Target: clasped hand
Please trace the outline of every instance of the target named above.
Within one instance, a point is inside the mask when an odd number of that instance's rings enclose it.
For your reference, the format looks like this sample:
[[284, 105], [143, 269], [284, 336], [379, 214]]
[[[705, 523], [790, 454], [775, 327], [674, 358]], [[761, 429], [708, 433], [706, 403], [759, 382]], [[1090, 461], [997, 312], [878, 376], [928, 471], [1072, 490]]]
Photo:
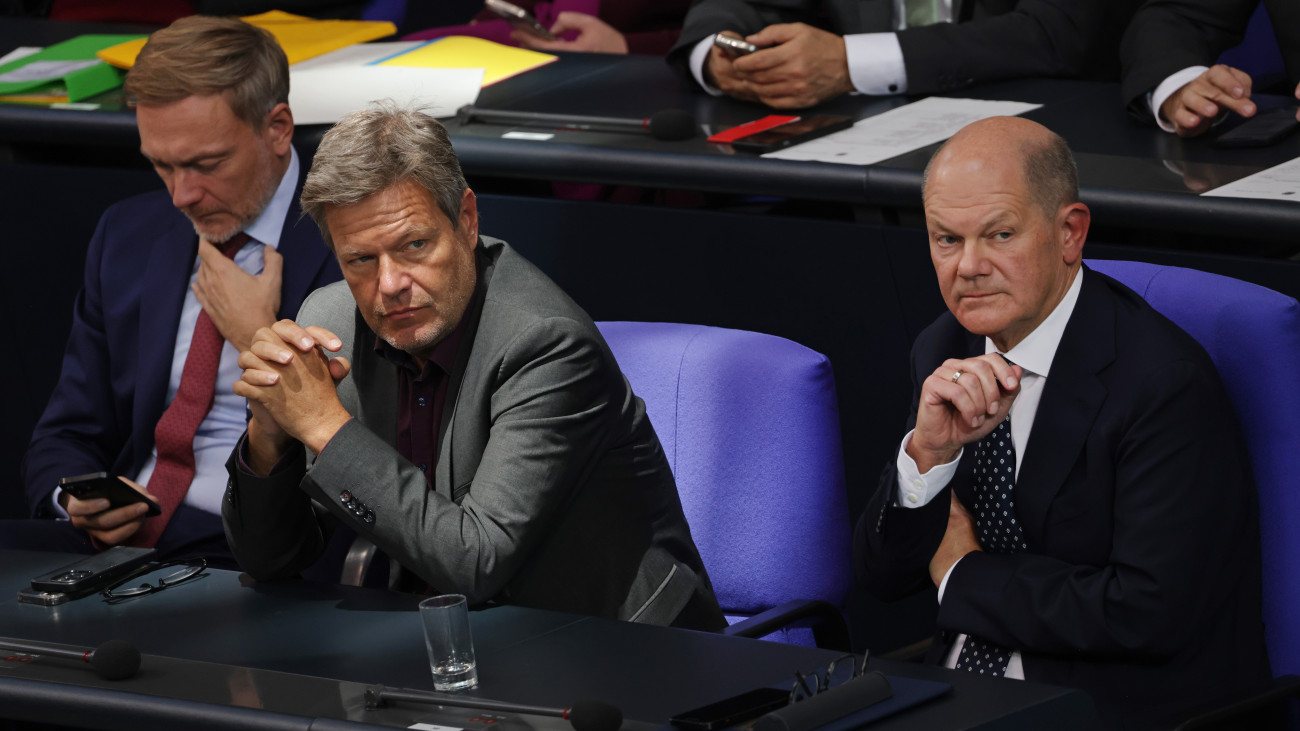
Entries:
[[935, 466], [951, 461], [965, 445], [983, 438], [1005, 418], [1018, 394], [1023, 368], [1008, 364], [1000, 355], [993, 353], [973, 358], [947, 360], [923, 381], [915, 428], [906, 450], [923, 474]]
[[[772, 25], [744, 39], [760, 47], [760, 51], [734, 58], [726, 51], [716, 47], [711, 50], [706, 65], [711, 82], [730, 97], [759, 101], [773, 108], [788, 109], [806, 108], [853, 90], [848, 68], [844, 39], [832, 33], [801, 23]], [[729, 36], [738, 37], [735, 33], [725, 32]]]
[[255, 458], [266, 449], [282, 454], [292, 437], [318, 454], [350, 416], [337, 398], [336, 384], [348, 374], [351, 365], [346, 358], [328, 358], [323, 351], [337, 352], [343, 346], [338, 337], [324, 328], [313, 326], [305, 328], [290, 320], [283, 320], [255, 332], [250, 348], [240, 353], [238, 364], [244, 369], [241, 379], [234, 384], [234, 393], [247, 399], [253, 416], [249, 426], [250, 448]]

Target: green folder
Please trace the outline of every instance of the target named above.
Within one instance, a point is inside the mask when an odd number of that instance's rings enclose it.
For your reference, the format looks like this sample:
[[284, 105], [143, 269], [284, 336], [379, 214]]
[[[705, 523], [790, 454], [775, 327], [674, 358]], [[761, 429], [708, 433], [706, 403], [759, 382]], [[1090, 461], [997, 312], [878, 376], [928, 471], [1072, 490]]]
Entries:
[[[47, 90], [53, 93], [64, 88], [69, 101], [76, 102], [118, 87], [122, 84], [124, 72], [96, 59], [96, 51], [142, 37], [138, 35], [83, 35], [48, 47], [36, 53], [0, 66], [0, 95], [33, 94]], [[94, 64], [76, 64], [76, 62], [90, 62]]]

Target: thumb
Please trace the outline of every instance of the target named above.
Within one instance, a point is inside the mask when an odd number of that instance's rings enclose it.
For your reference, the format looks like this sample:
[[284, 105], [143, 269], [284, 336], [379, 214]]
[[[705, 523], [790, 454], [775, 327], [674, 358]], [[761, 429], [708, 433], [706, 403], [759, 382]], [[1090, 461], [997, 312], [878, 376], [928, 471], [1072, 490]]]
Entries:
[[556, 36], [568, 31], [584, 31], [590, 24], [591, 16], [585, 14], [572, 11], [563, 11], [557, 15], [556, 21], [549, 30]]
[[264, 267], [261, 276], [270, 278], [277, 282], [280, 281], [283, 269], [283, 257], [274, 246], [267, 244], [263, 248], [264, 262]]
[[345, 357], [340, 357], [342, 356], [329, 359], [328, 366], [331, 375], [336, 385], [347, 376], [350, 371], [350, 361]]

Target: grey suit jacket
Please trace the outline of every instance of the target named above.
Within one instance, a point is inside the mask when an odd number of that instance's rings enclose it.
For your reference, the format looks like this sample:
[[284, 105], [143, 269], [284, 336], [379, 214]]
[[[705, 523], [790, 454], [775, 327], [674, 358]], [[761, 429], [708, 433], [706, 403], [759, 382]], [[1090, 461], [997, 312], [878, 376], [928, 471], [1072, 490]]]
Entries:
[[477, 250], [479, 279], [450, 379], [440, 430], [433, 490], [428, 489], [424, 474], [395, 450], [398, 383], [396, 367], [374, 351], [375, 340], [344, 283], [316, 291], [304, 304], [298, 321], [328, 328], [341, 337], [354, 369], [339, 387], [340, 399], [355, 418], [339, 431], [309, 469], [300, 463], [260, 480], [231, 462], [232, 483], [224, 515], [232, 550], [243, 568], [258, 579], [295, 573], [318, 558], [329, 526], [319, 513], [327, 510], [440, 591], [466, 594], [472, 603], [493, 601], [659, 624], [684, 623], [704, 630], [725, 625], [682, 512], [673, 477], [642, 403], [634, 394], [590, 318], [539, 271], [502, 242], [483, 237]]
[[[907, 73], [909, 94], [941, 93], [996, 80], [1029, 77], [1074, 77], [1112, 81], [1118, 79], [1118, 42], [1121, 31], [1141, 0], [955, 0], [957, 23], [943, 23], [900, 31], [898, 37]], [[689, 80], [690, 74], [686, 67], [690, 51], [702, 38], [727, 29], [750, 35], [773, 23], [805, 22], [841, 35], [892, 31], [897, 27], [892, 0], [698, 0], [687, 15], [679, 41], [669, 53], [669, 61]]]

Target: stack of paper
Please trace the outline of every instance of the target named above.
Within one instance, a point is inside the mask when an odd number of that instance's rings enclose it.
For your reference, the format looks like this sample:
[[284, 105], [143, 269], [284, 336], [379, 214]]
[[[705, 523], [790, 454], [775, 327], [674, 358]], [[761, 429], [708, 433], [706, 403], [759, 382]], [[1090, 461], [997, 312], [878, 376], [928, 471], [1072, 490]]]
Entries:
[[[271, 11], [241, 18], [246, 22], [270, 31], [284, 50], [290, 64], [309, 59], [348, 46], [396, 34], [396, 26], [391, 22], [377, 21], [318, 20], [279, 11]], [[105, 49], [98, 54], [100, 58], [119, 68], [130, 69], [146, 40], [142, 39]]]

